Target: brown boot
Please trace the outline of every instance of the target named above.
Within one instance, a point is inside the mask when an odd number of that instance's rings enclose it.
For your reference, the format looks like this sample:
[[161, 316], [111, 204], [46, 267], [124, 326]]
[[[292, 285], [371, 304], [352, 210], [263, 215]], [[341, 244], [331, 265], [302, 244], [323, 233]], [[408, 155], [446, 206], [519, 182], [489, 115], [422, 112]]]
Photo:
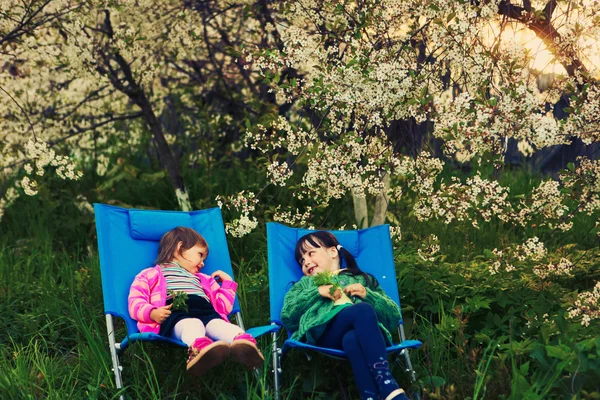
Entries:
[[187, 370], [191, 375], [199, 376], [203, 374], [211, 368], [223, 362], [230, 354], [230, 349], [228, 343], [225, 341], [219, 341], [213, 342], [210, 338], [198, 338], [195, 343], [189, 348], [188, 353]]
[[[264, 365], [264, 357], [256, 345], [254, 339], [250, 337], [250, 338], [241, 337], [234, 339], [230, 346], [231, 357], [233, 360], [242, 364], [249, 368], [258, 368]], [[251, 336], [246, 334], [245, 334], [242, 336]]]

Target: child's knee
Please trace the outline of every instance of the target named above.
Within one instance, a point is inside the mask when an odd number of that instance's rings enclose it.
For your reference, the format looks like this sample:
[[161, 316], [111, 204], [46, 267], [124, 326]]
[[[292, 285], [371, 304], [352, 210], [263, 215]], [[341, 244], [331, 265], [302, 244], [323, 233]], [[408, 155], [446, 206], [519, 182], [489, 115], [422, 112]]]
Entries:
[[355, 348], [358, 348], [358, 339], [354, 330], [350, 330], [346, 333], [345, 333], [342, 339], [342, 345], [345, 351], [348, 351]]

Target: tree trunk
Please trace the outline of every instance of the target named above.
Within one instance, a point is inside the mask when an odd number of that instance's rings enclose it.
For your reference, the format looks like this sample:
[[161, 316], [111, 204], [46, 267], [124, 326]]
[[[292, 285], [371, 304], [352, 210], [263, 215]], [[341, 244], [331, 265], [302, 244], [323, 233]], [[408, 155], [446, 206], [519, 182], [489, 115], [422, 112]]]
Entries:
[[161, 163], [168, 173], [176, 195], [179, 206], [182, 211], [191, 211], [191, 206], [189, 196], [180, 173], [179, 164], [175, 159], [167, 142], [161, 125], [156, 116], [149, 101], [141, 91], [137, 97], [136, 103], [142, 110], [146, 122], [152, 133], [157, 146]]
[[125, 81], [129, 84], [125, 86], [118, 74], [113, 71], [110, 66], [110, 59], [107, 54], [104, 54], [105, 64], [112, 72], [109, 77], [114, 87], [129, 97], [141, 110], [145, 122], [151, 131], [157, 147], [161, 164], [167, 171], [174, 189], [179, 206], [182, 211], [190, 211], [192, 209], [188, 194], [181, 175], [178, 161], [174, 158], [163, 131], [162, 126], [156, 115], [148, 98], [142, 88], [134, 78], [129, 65], [119, 52], [113, 52], [114, 61], [116, 61], [125, 77]]
[[360, 229], [368, 227], [368, 211], [366, 199], [366, 195], [362, 195], [362, 197], [357, 196], [356, 190], [352, 190], [352, 195], [354, 207], [354, 212], [357, 225]]
[[387, 191], [390, 186], [390, 177], [389, 173], [385, 173], [382, 179], [384, 184], [384, 189], [376, 198], [375, 208], [372, 220], [370, 226], [374, 226], [384, 224], [389, 201], [388, 202]]

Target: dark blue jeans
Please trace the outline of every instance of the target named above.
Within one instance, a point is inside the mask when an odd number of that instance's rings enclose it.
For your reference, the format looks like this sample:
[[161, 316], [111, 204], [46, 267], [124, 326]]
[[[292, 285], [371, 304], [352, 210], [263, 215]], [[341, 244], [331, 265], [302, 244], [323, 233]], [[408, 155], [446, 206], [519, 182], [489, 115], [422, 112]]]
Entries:
[[[324, 333], [317, 343], [320, 346], [344, 350], [351, 364], [356, 384], [363, 399], [370, 398], [376, 399], [381, 395], [387, 395], [381, 391], [389, 392], [398, 386], [391, 376], [387, 359], [385, 340], [379, 327], [376, 312], [370, 304], [363, 302], [345, 308], [330, 321]], [[382, 377], [375, 378], [381, 369], [392, 382], [386, 377], [385, 381], [393, 384], [382, 388], [382, 382], [378, 382]]]

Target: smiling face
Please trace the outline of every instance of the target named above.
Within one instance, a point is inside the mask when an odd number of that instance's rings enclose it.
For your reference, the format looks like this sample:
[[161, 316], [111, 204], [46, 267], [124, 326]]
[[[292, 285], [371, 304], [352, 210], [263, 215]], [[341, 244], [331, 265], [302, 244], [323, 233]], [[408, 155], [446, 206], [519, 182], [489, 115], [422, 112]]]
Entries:
[[302, 248], [301, 256], [298, 261], [301, 265], [302, 271], [305, 276], [310, 276], [322, 272], [329, 271], [333, 272], [339, 270], [340, 266], [339, 251], [334, 247], [325, 248], [324, 246], [316, 247], [307, 242], [305, 242]]
[[193, 274], [197, 273], [202, 269], [204, 265], [204, 261], [207, 257], [208, 251], [207, 247], [196, 244], [191, 248], [180, 252], [181, 242], [180, 242], [174, 255], [174, 260], [183, 268], [189, 272]]

